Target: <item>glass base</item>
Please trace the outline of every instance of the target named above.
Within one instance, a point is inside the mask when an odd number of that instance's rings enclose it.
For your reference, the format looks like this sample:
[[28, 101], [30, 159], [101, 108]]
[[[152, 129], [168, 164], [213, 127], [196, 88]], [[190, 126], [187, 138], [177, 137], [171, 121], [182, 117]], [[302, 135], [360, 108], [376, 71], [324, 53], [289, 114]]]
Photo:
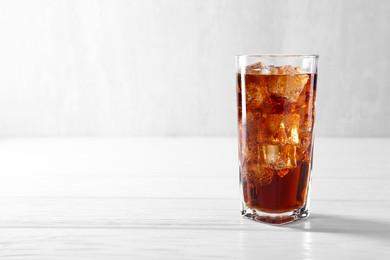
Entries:
[[241, 213], [244, 218], [253, 220], [258, 222], [275, 225], [281, 225], [289, 223], [296, 221], [300, 219], [307, 218], [309, 215], [309, 210], [307, 206], [308, 205], [306, 205], [300, 209], [292, 211], [280, 213], [270, 213], [264, 212], [248, 207], [243, 204]]

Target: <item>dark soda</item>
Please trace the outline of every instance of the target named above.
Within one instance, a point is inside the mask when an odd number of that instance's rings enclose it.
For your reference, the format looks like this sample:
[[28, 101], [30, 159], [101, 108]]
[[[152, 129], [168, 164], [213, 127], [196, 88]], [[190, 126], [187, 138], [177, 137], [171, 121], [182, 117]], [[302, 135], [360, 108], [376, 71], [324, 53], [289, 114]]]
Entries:
[[313, 142], [313, 130], [316, 89], [316, 74], [302, 73], [299, 68], [290, 66], [275, 67], [265, 70], [263, 64], [259, 63], [247, 67], [246, 72], [237, 74], [237, 87], [240, 173], [243, 200], [247, 207], [270, 213], [281, 213], [300, 209], [305, 205], [306, 201], [310, 176]]

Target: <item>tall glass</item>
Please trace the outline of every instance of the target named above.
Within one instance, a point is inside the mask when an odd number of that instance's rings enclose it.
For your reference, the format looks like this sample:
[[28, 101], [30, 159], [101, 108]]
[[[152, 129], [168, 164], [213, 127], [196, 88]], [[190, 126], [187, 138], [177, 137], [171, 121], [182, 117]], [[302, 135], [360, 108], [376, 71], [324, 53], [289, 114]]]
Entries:
[[237, 79], [238, 130], [239, 140], [239, 161], [241, 200], [242, 205], [241, 212], [242, 216], [256, 221], [274, 224], [283, 224], [307, 217], [309, 213], [310, 194], [309, 196], [312, 163], [314, 122], [316, 91], [318, 55], [240, 55], [236, 57]]

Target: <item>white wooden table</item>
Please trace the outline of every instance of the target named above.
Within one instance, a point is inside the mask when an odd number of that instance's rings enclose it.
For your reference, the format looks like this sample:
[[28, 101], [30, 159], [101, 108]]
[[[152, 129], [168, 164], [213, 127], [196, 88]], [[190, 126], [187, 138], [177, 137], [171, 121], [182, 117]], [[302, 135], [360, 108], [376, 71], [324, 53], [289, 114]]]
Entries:
[[2, 138], [0, 145], [0, 259], [222, 259], [365, 259], [390, 259], [390, 139], [316, 139], [312, 185], [311, 215], [309, 219], [284, 226], [271, 226], [242, 219], [239, 212], [237, 145], [235, 138], [33, 138], [22, 139]]

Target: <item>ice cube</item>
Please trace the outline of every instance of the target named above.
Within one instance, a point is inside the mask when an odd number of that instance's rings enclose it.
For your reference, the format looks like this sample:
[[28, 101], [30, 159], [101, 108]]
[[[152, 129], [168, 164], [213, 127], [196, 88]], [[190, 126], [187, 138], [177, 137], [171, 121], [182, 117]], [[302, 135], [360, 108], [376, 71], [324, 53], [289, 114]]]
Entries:
[[293, 66], [289, 65], [285, 66], [279, 67], [276, 69], [278, 70], [278, 74], [289, 75], [294, 76], [297, 72]]
[[299, 135], [298, 131], [300, 122], [300, 114], [267, 114], [268, 119], [267, 123], [267, 127], [270, 132], [272, 136], [272, 143], [289, 144], [299, 144]]
[[288, 73], [284, 71], [282, 75], [276, 75], [269, 79], [267, 83], [267, 89], [269, 93], [278, 96], [283, 97], [287, 99], [291, 102], [296, 102], [298, 99], [305, 85], [308, 81], [309, 77], [308, 75], [300, 74], [292, 74], [291, 70]]
[[300, 144], [300, 148], [305, 149], [307, 149], [309, 146], [311, 142], [311, 134], [309, 133], [303, 133], [302, 131], [301, 135]]
[[292, 145], [286, 145], [284, 146], [283, 155], [283, 159], [286, 160], [287, 163], [286, 164], [288, 168], [294, 168], [297, 166], [296, 159], [296, 146]]
[[289, 131], [293, 128], [298, 128], [300, 123], [300, 115], [295, 113], [291, 113], [289, 114], [284, 114], [283, 117], [283, 121], [286, 127]]
[[260, 170], [258, 180], [259, 181], [261, 185], [266, 185], [271, 183], [274, 175], [274, 171], [265, 167], [261, 167]]
[[265, 69], [264, 67], [262, 71], [263, 73], [264, 74], [277, 74], [278, 72], [277, 68], [276, 67], [272, 65], [267, 65], [269, 66], [265, 66]]
[[298, 148], [297, 152], [298, 154], [299, 160], [303, 162], [310, 162], [311, 156], [311, 154], [309, 150], [307, 149]]
[[259, 183], [262, 185], [266, 185], [271, 183], [274, 173], [271, 169], [267, 168], [258, 161], [256, 160], [250, 160], [245, 164], [244, 168], [244, 172], [246, 172], [246, 177], [255, 183]]
[[276, 172], [279, 177], [283, 177], [289, 173], [289, 169], [282, 169], [284, 170], [280, 170], [276, 171]]
[[311, 132], [312, 131], [313, 119], [313, 118], [309, 116], [305, 118], [301, 127], [301, 131], [307, 132]]
[[264, 115], [267, 117], [267, 122], [266, 120], [268, 130], [274, 135], [276, 134], [281, 126], [282, 121], [283, 117], [283, 114], [268, 114]]
[[260, 62], [246, 66], [246, 72], [247, 74], [262, 75], [274, 74], [278, 74], [278, 68], [272, 65], [265, 65], [264, 63]]
[[261, 145], [259, 149], [260, 142], [261, 143], [269, 139], [270, 135], [268, 131], [264, 126], [264, 120], [261, 115], [262, 114], [256, 113], [247, 113], [246, 123], [243, 129], [243, 135], [241, 136], [245, 136], [246, 141], [249, 146], [253, 150], [255, 146], [257, 150], [257, 151], [262, 150]]
[[309, 132], [300, 132], [300, 140], [299, 145], [297, 151], [298, 155], [300, 160], [305, 162], [309, 162], [311, 158], [311, 146], [310, 148], [311, 140], [311, 133]]
[[246, 73], [249, 74], [253, 74], [257, 75], [258, 74], [262, 74], [262, 70], [266, 68], [265, 64], [261, 63], [263, 62], [257, 62], [259, 63], [255, 63], [247, 66], [246, 69]]
[[287, 143], [294, 144], [298, 144], [299, 142], [299, 135], [300, 115], [298, 114], [285, 114], [283, 117], [283, 122], [285, 126], [288, 137]]
[[288, 138], [287, 136], [283, 122], [278, 126], [278, 127], [275, 132], [272, 132], [270, 136], [268, 141], [269, 141], [273, 144], [280, 145], [278, 144], [283, 144], [287, 143]]
[[263, 146], [263, 154], [267, 167], [268, 167], [275, 170], [279, 170], [290, 169], [296, 167], [297, 163], [296, 162], [296, 146], [288, 144], [284, 145], [276, 145], [268, 144]]
[[259, 107], [262, 103], [269, 95], [268, 91], [267, 91], [266, 87], [262, 86], [260, 81], [259, 84], [251, 83], [247, 85], [246, 90], [246, 97], [247, 103], [250, 107], [251, 106]]
[[280, 126], [278, 130], [277, 137], [277, 141], [283, 144], [285, 144], [288, 138], [287, 136], [285, 127], [283, 121], [280, 125]]
[[273, 68], [266, 67], [261, 70], [261, 74], [266, 75], [267, 75], [271, 74], [273, 70], [271, 69]]
[[289, 138], [290, 143], [297, 144], [299, 143], [299, 136], [297, 128], [292, 128], [290, 134], [291, 132], [290, 136], [290, 140]]
[[280, 150], [280, 146], [276, 145], [268, 145], [264, 146], [265, 159], [268, 164], [273, 164], [277, 163], [280, 159], [280, 154], [279, 156]]
[[259, 150], [258, 144], [257, 144], [256, 140], [250, 139], [248, 137], [244, 144], [243, 142], [241, 153], [241, 155], [246, 164], [250, 164], [253, 162], [258, 160], [260, 155]]

